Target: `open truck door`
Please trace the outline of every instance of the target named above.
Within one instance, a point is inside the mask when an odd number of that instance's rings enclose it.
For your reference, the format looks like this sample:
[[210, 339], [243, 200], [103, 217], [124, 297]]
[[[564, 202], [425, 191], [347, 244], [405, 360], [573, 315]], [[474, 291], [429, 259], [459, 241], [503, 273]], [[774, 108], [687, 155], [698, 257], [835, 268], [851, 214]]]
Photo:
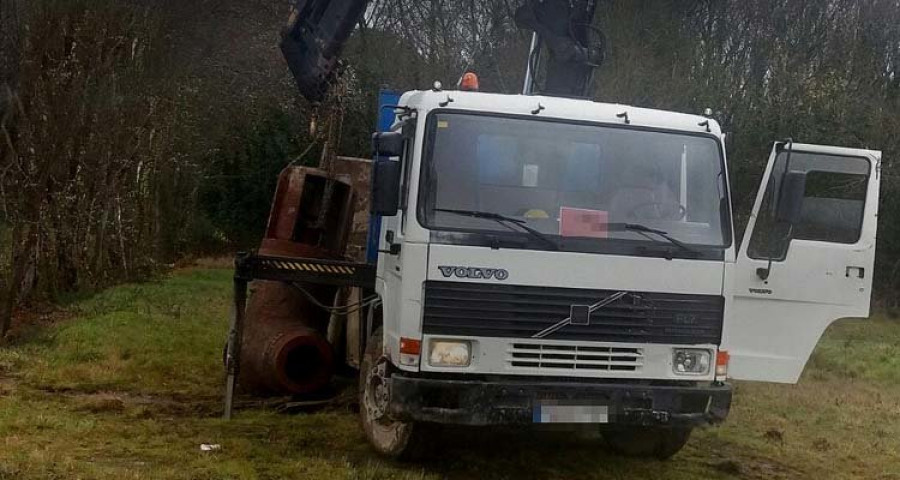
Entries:
[[868, 317], [871, 297], [879, 197], [881, 152], [793, 143], [775, 143], [735, 264], [729, 269], [726, 280], [729, 293], [722, 348], [730, 353], [729, 378], [796, 384], [819, 338], [831, 323], [844, 317]]

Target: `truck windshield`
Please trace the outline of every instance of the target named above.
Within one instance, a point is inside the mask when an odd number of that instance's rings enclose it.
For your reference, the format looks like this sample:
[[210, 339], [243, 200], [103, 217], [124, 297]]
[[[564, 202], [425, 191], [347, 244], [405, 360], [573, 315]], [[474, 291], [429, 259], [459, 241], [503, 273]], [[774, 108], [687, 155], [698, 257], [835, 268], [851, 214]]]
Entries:
[[[649, 245], [672, 247], [670, 243], [635, 229], [635, 225], [664, 232], [684, 245], [721, 251], [729, 237], [721, 210], [726, 207], [722, 157], [715, 137], [520, 118], [456, 113], [437, 113], [429, 119], [418, 216], [423, 225], [436, 232], [451, 231], [447, 238], [485, 237], [510, 236], [534, 239], [526, 233], [480, 215], [458, 215], [454, 211], [491, 213], [514, 219], [557, 242], [559, 249], [590, 252], [647, 251]], [[535, 241], [529, 248], [547, 249], [547, 242]]]

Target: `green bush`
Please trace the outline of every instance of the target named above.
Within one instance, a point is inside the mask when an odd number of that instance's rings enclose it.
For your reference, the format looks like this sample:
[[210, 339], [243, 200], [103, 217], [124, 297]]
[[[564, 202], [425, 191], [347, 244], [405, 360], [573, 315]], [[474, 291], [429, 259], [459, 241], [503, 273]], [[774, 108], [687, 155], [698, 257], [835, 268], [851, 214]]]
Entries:
[[259, 243], [265, 228], [279, 173], [286, 166], [297, 159], [300, 164], [317, 164], [319, 156], [317, 150], [310, 149], [303, 158], [298, 158], [304, 151], [304, 138], [297, 133], [305, 128], [305, 122], [297, 116], [273, 110], [260, 121], [235, 127], [232, 133], [206, 162], [206, 174], [201, 183], [200, 204], [201, 217], [199, 227], [205, 227], [205, 241], [197, 246], [199, 250], [229, 248], [255, 248]]

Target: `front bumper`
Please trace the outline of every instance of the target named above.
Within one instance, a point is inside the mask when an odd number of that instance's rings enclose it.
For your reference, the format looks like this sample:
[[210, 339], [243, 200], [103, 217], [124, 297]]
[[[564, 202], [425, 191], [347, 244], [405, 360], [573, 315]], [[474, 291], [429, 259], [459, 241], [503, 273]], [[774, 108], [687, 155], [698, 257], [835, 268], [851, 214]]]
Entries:
[[608, 413], [608, 423], [615, 424], [677, 426], [696, 426], [720, 423], [728, 416], [733, 390], [729, 384], [696, 387], [688, 386], [655, 386], [618, 383], [607, 384], [537, 380], [503, 380], [499, 381], [443, 379], [412, 377], [396, 373], [390, 378], [391, 388], [390, 407], [391, 415], [397, 419], [469, 425], [532, 424], [535, 410], [542, 404], [553, 403], [606, 406]]

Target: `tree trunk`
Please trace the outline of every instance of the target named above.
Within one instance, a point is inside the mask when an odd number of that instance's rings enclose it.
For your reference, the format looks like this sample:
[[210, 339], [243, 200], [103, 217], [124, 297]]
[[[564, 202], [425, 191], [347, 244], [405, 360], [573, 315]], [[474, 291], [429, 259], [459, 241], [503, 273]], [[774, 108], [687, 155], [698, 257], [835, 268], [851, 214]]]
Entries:
[[[18, 78], [20, 54], [20, 20], [21, 12], [19, 7], [18, 0], [0, 0], [0, 87], [7, 86], [15, 92], [18, 85]], [[0, 115], [4, 112], [10, 99], [5, 95], [0, 95]]]
[[26, 224], [13, 227], [11, 247], [11, 269], [4, 277], [2, 296], [0, 300], [0, 338], [5, 337], [11, 325], [13, 311], [22, 297], [23, 291], [30, 290], [34, 272], [37, 241], [36, 232]]

